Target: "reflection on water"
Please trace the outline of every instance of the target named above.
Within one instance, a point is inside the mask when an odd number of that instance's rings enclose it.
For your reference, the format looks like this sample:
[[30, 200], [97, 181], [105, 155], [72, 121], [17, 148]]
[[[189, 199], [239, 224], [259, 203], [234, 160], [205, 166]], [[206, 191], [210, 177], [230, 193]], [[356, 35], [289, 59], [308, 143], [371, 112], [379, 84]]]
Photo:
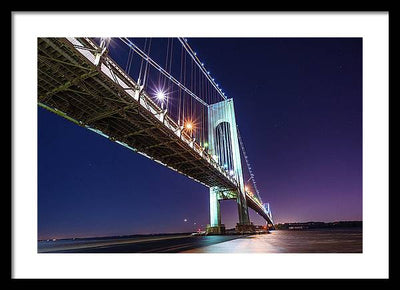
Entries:
[[362, 228], [341, 228], [339, 229], [318, 229], [296, 230], [275, 230], [268, 234], [261, 234], [249, 236], [196, 236], [176, 234], [174, 235], [162, 235], [119, 237], [75, 239], [40, 241], [38, 243], [38, 252], [42, 253], [67, 250], [89, 252], [93, 252], [95, 250], [99, 252], [127, 252], [131, 253], [140, 252], [173, 252], [196, 253], [362, 253]]
[[187, 251], [187, 252], [198, 253], [362, 253], [362, 228], [350, 228], [348, 229], [321, 229], [299, 230], [277, 230], [273, 231], [269, 234], [251, 236], [210, 246]]

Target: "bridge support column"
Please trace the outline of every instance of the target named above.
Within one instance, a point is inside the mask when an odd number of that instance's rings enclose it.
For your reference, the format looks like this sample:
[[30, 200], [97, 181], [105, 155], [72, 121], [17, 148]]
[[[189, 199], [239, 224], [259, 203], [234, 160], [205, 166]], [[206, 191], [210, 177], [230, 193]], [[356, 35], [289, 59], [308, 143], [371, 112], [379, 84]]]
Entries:
[[218, 189], [215, 187], [211, 187], [210, 190], [210, 224], [208, 225], [206, 230], [207, 234], [224, 234], [225, 232], [225, 227], [221, 222], [220, 201]]
[[245, 234], [250, 234], [255, 232], [255, 226], [250, 221], [247, 204], [245, 197], [240, 193], [237, 198], [238, 207], [239, 215], [239, 224], [238, 222], [235, 229], [236, 233]]
[[250, 220], [248, 210], [247, 203], [245, 198], [242, 193], [238, 193], [237, 198], [238, 211], [239, 221], [238, 225], [248, 225], [250, 224]]
[[[240, 150], [237, 129], [233, 99], [227, 99], [225, 100], [208, 106], [208, 134], [209, 154], [216, 156], [217, 162], [235, 179], [237, 184], [236, 192], [236, 198], [238, 206], [239, 225], [250, 225], [250, 221], [248, 211], [245, 194], [245, 190], [241, 162]], [[214, 224], [212, 220], [210, 225]]]

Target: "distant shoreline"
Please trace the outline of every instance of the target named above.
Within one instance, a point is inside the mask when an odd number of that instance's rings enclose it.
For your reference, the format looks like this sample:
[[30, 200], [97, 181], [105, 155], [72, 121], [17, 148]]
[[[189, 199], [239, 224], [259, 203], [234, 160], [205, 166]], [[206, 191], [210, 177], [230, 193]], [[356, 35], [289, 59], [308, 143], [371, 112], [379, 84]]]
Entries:
[[193, 232], [184, 232], [180, 233], [168, 233], [140, 234], [120, 235], [106, 236], [102, 236], [82, 237], [71, 237], [52, 239], [54, 238], [44, 239], [39, 239], [38, 242], [43, 242], [55, 240], [59, 241], [66, 240], [98, 240], [102, 239], [106, 240], [111, 239], [109, 240], [115, 239], [119, 239], [136, 238], [145, 237], [164, 236], [185, 235], [189, 235]]
[[314, 222], [310, 221], [312, 222], [290, 223], [282, 223], [276, 224], [274, 225], [276, 230], [297, 230], [310, 229], [339, 228], [349, 228], [362, 227], [362, 221], [348, 221], [326, 222]]
[[[362, 227], [362, 221], [349, 221], [327, 222], [315, 222], [311, 221], [311, 222], [282, 223], [275, 224], [275, 230], [298, 230], [309, 229], [332, 228], [341, 228], [358, 227]], [[134, 234], [106, 236], [80, 237], [73, 237], [57, 238], [39, 239], [38, 242], [54, 241], [69, 240], [97, 240], [102, 239], [106, 240], [111, 239], [116, 239], [137, 238], [142, 237], [163, 236], [186, 235], [192, 234], [192, 232], [180, 232], [176, 233], [164, 233]]]

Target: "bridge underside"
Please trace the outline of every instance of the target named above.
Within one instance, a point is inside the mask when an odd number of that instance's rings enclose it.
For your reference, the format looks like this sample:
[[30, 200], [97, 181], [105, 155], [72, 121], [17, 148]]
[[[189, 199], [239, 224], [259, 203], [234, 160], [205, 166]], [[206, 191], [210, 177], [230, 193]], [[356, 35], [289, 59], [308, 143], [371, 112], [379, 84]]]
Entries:
[[[197, 144], [189, 144], [190, 136], [180, 129], [178, 125], [164, 113], [158, 105], [151, 100], [129, 76], [115, 63], [109, 63], [96, 66], [75, 47], [72, 42], [64, 38], [38, 38], [38, 104], [43, 107], [68, 119], [83, 127], [90, 129], [141, 154], [197, 181], [208, 187], [216, 187], [233, 192], [237, 191], [237, 185], [211, 162], [209, 157], [205, 158]], [[249, 198], [246, 198], [249, 207], [253, 209], [270, 222], [269, 218], [257, 204]], [[93, 44], [87, 43], [87, 39], [79, 39], [79, 46], [86, 47], [87, 51], [94, 50]], [[110, 68], [111, 76], [104, 72], [105, 65]], [[123, 80], [128, 87], [121, 85], [118, 81]], [[131, 96], [137, 93], [138, 99]]]
[[[134, 150], [179, 172], [209, 187], [216, 186], [232, 189], [233, 185], [226, 177], [214, 168], [207, 160], [200, 156], [197, 152], [162, 123], [156, 116], [146, 109], [120, 86], [79, 53], [72, 44], [64, 39], [54, 38], [38, 39], [38, 102], [49, 109], [53, 109], [76, 123], [99, 131], [113, 141], [122, 142]], [[141, 96], [146, 99], [147, 104], [161, 111], [147, 96]], [[187, 134], [185, 138], [191, 138]]]
[[268, 224], [273, 224], [273, 223], [270, 217], [262, 210], [260, 210], [260, 207], [253, 199], [246, 197], [247, 206], [255, 211], [265, 219]]

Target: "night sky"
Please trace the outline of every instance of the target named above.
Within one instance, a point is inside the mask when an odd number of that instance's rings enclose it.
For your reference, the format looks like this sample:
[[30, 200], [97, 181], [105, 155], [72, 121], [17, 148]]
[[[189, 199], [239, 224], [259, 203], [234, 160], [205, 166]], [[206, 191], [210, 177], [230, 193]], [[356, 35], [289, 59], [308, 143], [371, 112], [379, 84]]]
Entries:
[[[338, 220], [362, 220], [362, 38], [187, 38], [190, 44], [229, 97], [234, 99], [237, 121], [262, 199], [270, 204], [275, 222], [333, 221]], [[185, 232], [204, 229], [209, 221], [209, 197], [208, 188], [149, 159], [56, 115], [38, 107], [38, 239], [156, 233]], [[233, 228], [238, 220], [236, 201], [222, 201], [222, 223], [228, 228]], [[263, 224], [264, 220], [250, 209], [250, 219], [256, 224]]]

